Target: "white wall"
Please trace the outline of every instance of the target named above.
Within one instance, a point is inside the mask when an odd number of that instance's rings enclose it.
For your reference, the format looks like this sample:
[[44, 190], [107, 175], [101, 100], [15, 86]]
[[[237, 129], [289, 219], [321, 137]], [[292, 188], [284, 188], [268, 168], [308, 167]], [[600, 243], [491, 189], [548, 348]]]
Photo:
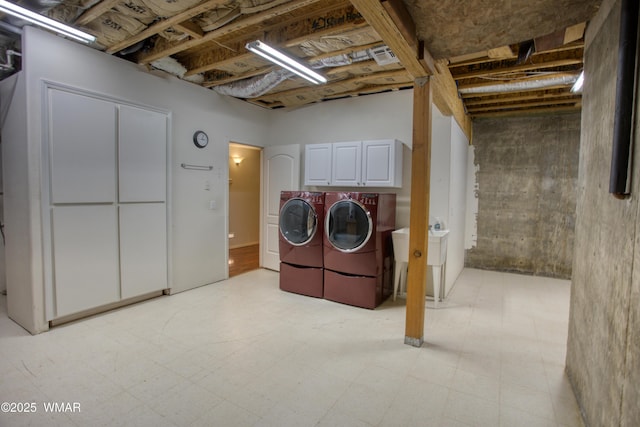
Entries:
[[467, 159], [469, 148], [469, 142], [466, 136], [455, 120], [450, 117], [451, 131], [451, 137], [449, 193], [448, 222], [447, 227], [450, 231], [448, 238], [447, 259], [445, 287], [445, 296], [449, 293], [464, 267], [465, 242], [466, 230], [467, 192]]
[[[30, 27], [26, 27], [23, 36], [23, 69], [25, 74], [26, 112], [29, 121], [27, 144], [29, 152], [29, 211], [32, 235], [27, 239], [32, 255], [30, 269], [32, 274], [36, 312], [42, 308], [39, 294], [42, 288], [42, 252], [39, 189], [41, 182], [39, 171], [40, 147], [43, 135], [42, 115], [44, 110], [41, 93], [44, 81], [76, 88], [130, 103], [165, 110], [171, 113], [170, 158], [171, 187], [170, 210], [172, 228], [170, 232], [170, 285], [173, 292], [187, 289], [223, 279], [227, 274], [227, 239], [228, 141], [233, 140], [264, 146], [269, 113], [265, 110], [163, 74], [151, 75], [134, 64]], [[206, 131], [211, 139], [206, 149], [197, 149], [192, 142], [193, 132], [199, 129]], [[186, 170], [180, 167], [181, 163], [215, 166], [211, 172]], [[36, 322], [35, 332], [46, 329], [44, 322]], [[209, 210], [210, 200], [216, 200], [217, 210]], [[204, 189], [208, 180], [210, 189]]]
[[444, 222], [445, 229], [449, 227], [449, 220], [448, 216], [449, 208], [450, 190], [451, 148], [451, 117], [446, 117], [441, 114], [438, 109], [434, 106], [432, 113], [432, 137], [431, 160], [430, 189], [430, 195], [429, 224], [432, 225], [438, 220]]
[[[4, 207], [5, 235], [7, 244], [13, 246], [14, 250], [5, 252], [5, 262], [8, 298], [11, 298], [7, 308], [9, 316], [22, 326], [31, 331], [38, 330], [44, 322], [44, 301], [42, 292], [36, 296], [35, 287], [31, 285], [35, 276], [30, 262], [26, 262], [35, 252], [31, 246], [31, 240], [38, 236], [33, 236], [34, 219], [30, 214], [31, 200], [29, 196], [30, 171], [29, 145], [24, 143], [27, 137], [27, 102], [26, 97], [14, 94], [25, 94], [25, 74], [23, 70], [0, 83], [0, 99], [2, 115], [2, 134]], [[12, 210], [7, 210], [6, 206], [13, 206]], [[35, 221], [39, 227], [38, 217]]]

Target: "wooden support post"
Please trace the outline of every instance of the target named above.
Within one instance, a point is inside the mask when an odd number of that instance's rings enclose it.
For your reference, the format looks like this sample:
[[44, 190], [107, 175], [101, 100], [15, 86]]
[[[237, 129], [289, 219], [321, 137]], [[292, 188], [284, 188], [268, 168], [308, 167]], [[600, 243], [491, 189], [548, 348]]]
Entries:
[[430, 190], [432, 114], [432, 93], [430, 77], [416, 79], [414, 86], [413, 101], [413, 127], [410, 226], [406, 311], [405, 344], [419, 347], [423, 344], [425, 309], [428, 241], [429, 206]]

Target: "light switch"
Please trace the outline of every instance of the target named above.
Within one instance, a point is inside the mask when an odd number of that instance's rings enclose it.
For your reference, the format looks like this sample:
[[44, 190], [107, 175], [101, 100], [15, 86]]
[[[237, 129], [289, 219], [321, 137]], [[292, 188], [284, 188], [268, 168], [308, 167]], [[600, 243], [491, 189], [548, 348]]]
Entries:
[[209, 209], [211, 210], [215, 210], [217, 208], [217, 204], [215, 200], [210, 200], [209, 205]]

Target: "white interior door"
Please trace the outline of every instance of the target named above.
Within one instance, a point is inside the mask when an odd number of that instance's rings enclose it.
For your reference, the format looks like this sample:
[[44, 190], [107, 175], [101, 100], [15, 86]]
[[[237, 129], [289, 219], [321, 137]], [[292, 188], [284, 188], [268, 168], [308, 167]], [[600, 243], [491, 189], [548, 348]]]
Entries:
[[265, 268], [279, 271], [279, 232], [278, 227], [280, 192], [284, 190], [298, 190], [300, 186], [300, 147], [297, 143], [293, 145], [266, 147], [263, 151], [263, 175], [262, 179], [263, 185], [262, 212], [262, 239], [260, 259], [260, 265]]

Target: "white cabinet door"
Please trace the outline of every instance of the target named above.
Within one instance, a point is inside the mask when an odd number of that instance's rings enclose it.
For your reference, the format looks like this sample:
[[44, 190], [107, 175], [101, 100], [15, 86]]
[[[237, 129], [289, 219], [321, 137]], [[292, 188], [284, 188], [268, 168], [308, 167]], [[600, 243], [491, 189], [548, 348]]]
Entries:
[[402, 183], [402, 144], [396, 140], [373, 140], [373, 141], [362, 141], [362, 182], [364, 186], [385, 187], [400, 187]]
[[304, 185], [313, 186], [327, 186], [331, 184], [331, 176], [332, 148], [332, 144], [328, 143], [326, 144], [310, 144], [305, 146], [305, 172]]
[[362, 145], [360, 141], [354, 142], [342, 142], [333, 144], [332, 163], [332, 176], [331, 183], [335, 186], [361, 186], [361, 159]]
[[166, 207], [165, 203], [122, 204], [119, 209], [120, 229], [121, 283], [121, 294], [123, 299], [132, 297], [167, 288], [167, 238]]
[[166, 200], [166, 170], [167, 130], [167, 115], [156, 112], [128, 106], [118, 106], [119, 114], [119, 137], [118, 141], [119, 151], [119, 202], [159, 202]]
[[49, 148], [51, 187], [51, 203], [81, 203], [114, 202], [116, 194], [116, 111], [113, 103], [86, 96], [55, 89], [49, 89]]
[[118, 235], [116, 207], [112, 205], [85, 205], [83, 206], [55, 206], [52, 211], [54, 279], [56, 318], [120, 300], [119, 283]]

